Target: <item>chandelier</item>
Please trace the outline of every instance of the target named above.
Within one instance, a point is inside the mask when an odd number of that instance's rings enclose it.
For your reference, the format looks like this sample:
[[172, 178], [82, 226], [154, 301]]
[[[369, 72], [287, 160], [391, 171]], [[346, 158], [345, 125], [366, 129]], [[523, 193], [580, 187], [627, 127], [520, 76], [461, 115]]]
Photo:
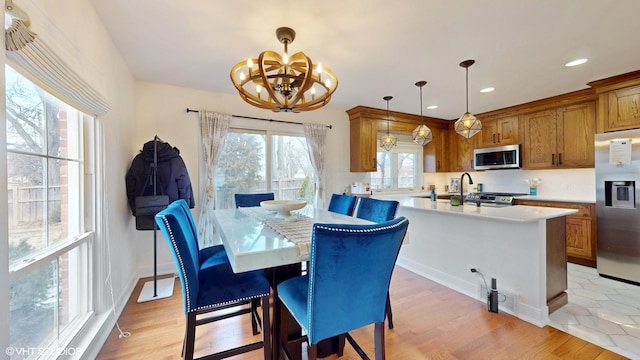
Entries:
[[286, 27], [281, 27], [276, 30], [276, 37], [284, 46], [284, 52], [282, 56], [276, 52], [268, 50], [261, 53], [257, 59], [250, 58], [235, 65], [231, 70], [230, 77], [241, 98], [251, 105], [276, 112], [297, 112], [315, 110], [329, 103], [332, 95], [337, 88], [338, 80], [333, 72], [319, 63], [314, 65], [309, 57], [301, 52], [288, 56], [288, 45], [294, 41], [296, 33], [293, 29]]
[[387, 102], [387, 130], [386, 134], [381, 137], [380, 140], [380, 146], [386, 150], [386, 151], [390, 151], [392, 148], [396, 146], [397, 142], [397, 138], [391, 134], [390, 135], [389, 128], [389, 123], [390, 119], [389, 112], [389, 101], [394, 97], [390, 96], [386, 96], [382, 98]]
[[458, 64], [462, 67], [466, 69], [466, 111], [455, 123], [455, 131], [460, 135], [466, 138], [470, 138], [476, 134], [482, 129], [482, 125], [479, 119], [469, 112], [468, 107], [468, 68], [476, 62], [473, 60], [466, 60]]
[[412, 135], [413, 141], [420, 146], [424, 146], [432, 140], [433, 136], [431, 129], [425, 125], [423, 121], [422, 104], [422, 87], [428, 83], [425, 81], [419, 81], [414, 84], [420, 88], [420, 108], [421, 124], [413, 130]]

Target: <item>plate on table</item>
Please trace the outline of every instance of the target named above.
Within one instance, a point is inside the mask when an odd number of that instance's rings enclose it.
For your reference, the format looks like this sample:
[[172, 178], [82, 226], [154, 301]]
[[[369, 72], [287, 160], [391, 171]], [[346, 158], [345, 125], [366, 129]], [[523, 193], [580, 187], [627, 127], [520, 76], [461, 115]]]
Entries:
[[260, 206], [265, 209], [271, 211], [275, 211], [278, 217], [282, 217], [286, 220], [295, 220], [298, 219], [294, 216], [292, 216], [290, 212], [294, 210], [298, 210], [304, 208], [307, 204], [307, 202], [302, 200], [268, 200], [260, 202]]

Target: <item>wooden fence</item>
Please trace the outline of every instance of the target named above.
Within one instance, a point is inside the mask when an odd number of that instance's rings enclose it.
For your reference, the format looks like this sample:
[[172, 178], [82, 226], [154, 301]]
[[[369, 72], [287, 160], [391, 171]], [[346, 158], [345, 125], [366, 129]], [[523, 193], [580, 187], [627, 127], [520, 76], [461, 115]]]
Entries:
[[28, 186], [9, 184], [8, 189], [8, 213], [9, 225], [14, 227], [23, 224], [43, 223], [47, 216], [57, 216], [54, 214], [47, 214], [51, 211], [59, 211], [60, 203], [60, 186], [55, 186], [49, 187], [47, 199], [45, 196], [46, 187], [42, 186]]

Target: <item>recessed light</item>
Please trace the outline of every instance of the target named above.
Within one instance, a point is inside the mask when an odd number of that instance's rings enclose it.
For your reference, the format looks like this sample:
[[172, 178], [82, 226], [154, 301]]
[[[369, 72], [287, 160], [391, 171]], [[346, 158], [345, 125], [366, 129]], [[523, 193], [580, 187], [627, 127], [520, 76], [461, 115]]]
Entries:
[[481, 89], [480, 92], [482, 93], [486, 93], [491, 92], [495, 90], [495, 88], [491, 87], [486, 87], [488, 88]]
[[430, 110], [435, 109], [439, 107], [436, 105], [431, 105], [426, 108]]
[[583, 64], [587, 62], [589, 60], [585, 58], [580, 58], [582, 59], [577, 59], [569, 62], [564, 65], [567, 67], [571, 67]]

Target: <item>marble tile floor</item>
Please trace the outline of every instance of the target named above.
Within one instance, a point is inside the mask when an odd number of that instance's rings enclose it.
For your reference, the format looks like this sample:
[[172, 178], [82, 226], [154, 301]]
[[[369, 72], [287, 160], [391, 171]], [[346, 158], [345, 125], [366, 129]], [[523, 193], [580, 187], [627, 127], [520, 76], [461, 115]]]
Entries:
[[568, 287], [569, 303], [550, 315], [551, 326], [634, 360], [640, 360], [640, 286], [630, 284], [605, 278], [599, 276], [596, 269], [579, 265], [568, 263]]

